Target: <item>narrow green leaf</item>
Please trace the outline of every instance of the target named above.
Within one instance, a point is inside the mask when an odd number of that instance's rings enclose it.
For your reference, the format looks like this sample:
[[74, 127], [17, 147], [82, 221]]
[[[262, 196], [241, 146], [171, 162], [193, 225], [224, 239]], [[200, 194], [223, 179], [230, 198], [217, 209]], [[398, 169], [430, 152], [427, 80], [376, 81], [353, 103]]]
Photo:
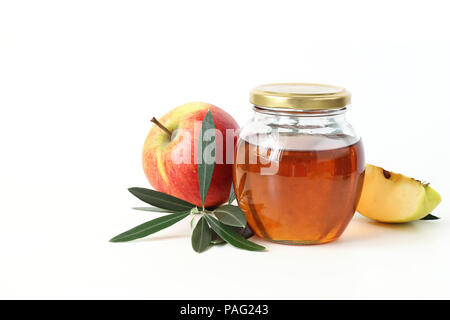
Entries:
[[131, 193], [138, 198], [143, 201], [156, 207], [169, 210], [178, 211], [185, 211], [195, 207], [195, 205], [164, 193], [149, 189], [136, 187], [127, 189]]
[[228, 204], [230, 204], [236, 199], [234, 189], [233, 183], [232, 182], [231, 186], [228, 202]]
[[124, 242], [133, 240], [144, 237], [157, 232], [172, 225], [188, 216], [190, 214], [190, 210], [186, 212], [180, 212], [160, 217], [144, 223], [138, 226], [118, 235], [110, 240], [112, 242]]
[[168, 213], [173, 212], [173, 210], [169, 210], [156, 207], [134, 207], [131, 209], [142, 211], [155, 212], [159, 212]]
[[428, 215], [420, 219], [421, 220], [437, 220], [441, 218], [436, 216], [435, 216], [431, 214], [428, 214]]
[[[245, 228], [235, 227], [230, 227], [233, 231], [247, 239], [252, 236], [254, 235], [252, 231], [249, 227], [248, 224]], [[211, 230], [212, 234], [211, 244], [216, 245], [225, 243], [225, 241], [219, 237], [215, 231], [213, 230]]]
[[[202, 204], [204, 206], [205, 201], [210, 185], [215, 165], [216, 149], [216, 140], [215, 134], [211, 137], [211, 141], [206, 141], [205, 137], [205, 133], [210, 130], [215, 130], [214, 120], [212, 115], [210, 111], [208, 111], [205, 116], [203, 120], [202, 125], [199, 136], [198, 145], [198, 175], [200, 195]], [[205, 159], [205, 150], [207, 150], [212, 147], [211, 155], [213, 159]]]
[[237, 234], [233, 231], [227, 226], [219, 221], [215, 218], [210, 215], [206, 214], [204, 216], [211, 227], [221, 238], [230, 244], [238, 248], [253, 251], [258, 251], [265, 250], [265, 247], [261, 246], [257, 244], [247, 240], [242, 236]]
[[246, 217], [242, 210], [237, 206], [231, 205], [227, 204], [229, 205], [225, 205], [218, 208], [213, 211], [214, 215], [223, 223], [230, 226], [243, 227], [245, 227], [247, 223], [246, 221]]
[[206, 250], [209, 246], [211, 242], [211, 231], [207, 222], [205, 218], [201, 217], [193, 231], [191, 240], [192, 244], [192, 248], [197, 252], [200, 253]]

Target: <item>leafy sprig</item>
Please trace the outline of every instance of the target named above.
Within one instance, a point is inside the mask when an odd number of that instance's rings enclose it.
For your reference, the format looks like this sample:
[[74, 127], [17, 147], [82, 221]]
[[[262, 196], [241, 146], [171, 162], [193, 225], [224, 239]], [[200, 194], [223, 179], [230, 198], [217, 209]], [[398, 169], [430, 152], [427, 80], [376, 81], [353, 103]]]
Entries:
[[[248, 240], [253, 234], [247, 223], [245, 215], [239, 207], [232, 204], [235, 199], [234, 191], [232, 186], [227, 204], [211, 210], [205, 209], [205, 202], [210, 186], [215, 165], [216, 147], [215, 134], [208, 142], [205, 138], [205, 133], [209, 130], [215, 130], [213, 115], [208, 111], [203, 120], [198, 142], [198, 174], [199, 188], [202, 208], [188, 202], [164, 193], [149, 189], [136, 187], [128, 189], [132, 194], [144, 202], [151, 205], [150, 207], [138, 207], [132, 208], [140, 211], [171, 213], [146, 222], [116, 236], [109, 241], [114, 242], [125, 242], [145, 237], [168, 227], [192, 215], [191, 223], [192, 235], [191, 239], [192, 247], [196, 252], [203, 252], [213, 245], [228, 243], [237, 248], [253, 251], [263, 251], [264, 247]], [[204, 150], [210, 147], [212, 161], [206, 161]], [[195, 216], [201, 216], [197, 223], [193, 226]]]

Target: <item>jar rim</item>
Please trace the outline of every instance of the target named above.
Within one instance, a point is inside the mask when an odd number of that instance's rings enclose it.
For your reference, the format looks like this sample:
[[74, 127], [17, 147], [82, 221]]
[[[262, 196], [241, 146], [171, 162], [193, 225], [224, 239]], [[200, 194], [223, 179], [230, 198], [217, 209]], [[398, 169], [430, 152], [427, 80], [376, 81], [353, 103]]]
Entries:
[[250, 102], [257, 106], [272, 108], [307, 110], [320, 110], [341, 109], [346, 107], [351, 101], [351, 93], [342, 87], [332, 85], [308, 83], [272, 83], [259, 86], [250, 91]]

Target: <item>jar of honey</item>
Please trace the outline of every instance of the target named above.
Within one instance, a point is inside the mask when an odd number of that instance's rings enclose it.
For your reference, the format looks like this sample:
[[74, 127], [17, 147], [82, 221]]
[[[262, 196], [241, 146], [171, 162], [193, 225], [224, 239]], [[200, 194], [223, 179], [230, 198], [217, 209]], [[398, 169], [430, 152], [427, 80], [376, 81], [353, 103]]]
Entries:
[[251, 90], [250, 100], [253, 105], [254, 114], [250, 122], [241, 129], [236, 145], [233, 172], [234, 189], [239, 205], [246, 215], [249, 226], [258, 236], [274, 242], [290, 244], [317, 244], [330, 242], [338, 238], [343, 232], [352, 218], [359, 200], [363, 182], [365, 165], [363, 145], [360, 138], [345, 118], [345, 113], [350, 101], [350, 93], [343, 88], [329, 85], [296, 83], [266, 84]]

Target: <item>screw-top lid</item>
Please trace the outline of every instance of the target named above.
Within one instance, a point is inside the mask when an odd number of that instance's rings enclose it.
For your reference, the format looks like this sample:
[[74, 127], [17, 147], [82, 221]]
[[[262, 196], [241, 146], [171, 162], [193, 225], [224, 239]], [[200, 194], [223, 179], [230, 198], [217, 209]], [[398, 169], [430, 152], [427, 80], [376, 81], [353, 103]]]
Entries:
[[250, 102], [254, 105], [271, 108], [278, 108], [310, 110], [339, 109], [343, 108], [350, 103], [351, 97], [350, 93], [344, 88], [336, 86], [320, 84], [298, 83], [276, 83], [262, 85], [255, 88], [250, 92]]

